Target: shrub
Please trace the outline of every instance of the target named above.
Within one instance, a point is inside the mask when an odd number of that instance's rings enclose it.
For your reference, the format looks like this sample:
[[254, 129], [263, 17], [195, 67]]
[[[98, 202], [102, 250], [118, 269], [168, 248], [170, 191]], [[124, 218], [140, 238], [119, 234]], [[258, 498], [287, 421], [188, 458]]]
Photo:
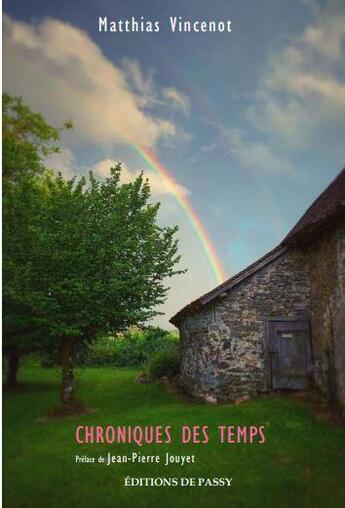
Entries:
[[113, 359], [113, 365], [118, 367], [133, 366], [138, 366], [143, 364], [145, 356], [144, 357], [143, 347], [144, 337], [139, 333], [132, 333], [134, 334], [125, 333], [123, 337], [119, 338], [116, 343], [115, 353]]
[[145, 365], [157, 352], [164, 351], [178, 350], [179, 341], [178, 336], [170, 333], [157, 327], [149, 327], [144, 329], [133, 328], [115, 337], [110, 337], [104, 336], [97, 339], [89, 345], [87, 354], [84, 362], [89, 365], [97, 365], [121, 367], [140, 366]]
[[143, 331], [145, 339], [143, 343], [143, 349], [144, 363], [146, 363], [155, 355], [159, 352], [174, 350], [178, 349], [179, 345], [179, 339], [178, 335], [172, 333], [164, 330], [158, 327], [148, 327]]
[[159, 379], [165, 376], [169, 378], [176, 376], [180, 370], [180, 354], [178, 350], [171, 350], [169, 351], [162, 351], [153, 356], [149, 362], [148, 361], [147, 369], [150, 379], [155, 380]]
[[[39, 358], [41, 367], [46, 368], [56, 367], [61, 365], [59, 350], [56, 348], [44, 349], [43, 347], [38, 353]], [[74, 362], [77, 365], [82, 365], [87, 354], [88, 348], [88, 343], [78, 343], [75, 348], [74, 355], [75, 353]]]
[[102, 366], [112, 365], [113, 364], [117, 349], [117, 339], [112, 337], [103, 336], [99, 337], [89, 345], [88, 350], [85, 355], [84, 362], [89, 365]]
[[39, 353], [40, 365], [44, 368], [56, 367], [59, 363], [58, 354], [55, 350], [53, 351], [43, 351]]

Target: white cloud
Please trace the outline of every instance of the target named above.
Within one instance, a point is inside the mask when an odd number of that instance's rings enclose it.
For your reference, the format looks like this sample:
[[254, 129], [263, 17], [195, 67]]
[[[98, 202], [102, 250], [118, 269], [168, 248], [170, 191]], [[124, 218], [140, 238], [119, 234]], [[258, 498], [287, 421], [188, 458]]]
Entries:
[[[118, 162], [117, 160], [108, 158], [99, 161], [91, 167], [82, 167], [78, 165], [74, 154], [69, 148], [63, 147], [59, 152], [50, 156], [45, 161], [45, 165], [49, 168], [61, 173], [65, 178], [69, 179], [77, 175], [85, 174], [90, 169], [94, 172], [95, 176], [103, 179], [110, 176], [110, 168], [115, 166]], [[142, 172], [149, 181], [152, 194], [157, 196], [170, 195], [175, 195], [177, 188], [181, 195], [189, 195], [190, 191], [186, 188], [177, 184], [173, 186], [163, 177], [159, 174], [151, 171], [138, 169], [134, 170], [129, 168], [124, 162], [121, 162], [121, 183], [131, 183]]]
[[161, 103], [157, 97], [158, 92], [157, 91], [153, 79], [153, 71], [148, 72], [144, 75], [141, 69], [139, 62], [128, 58], [124, 58], [121, 63], [121, 67], [125, 75], [128, 82], [133, 90], [137, 93], [142, 107], [149, 106]]
[[231, 127], [227, 127], [222, 124], [216, 123], [210, 123], [218, 132], [216, 139], [205, 145], [201, 146], [201, 152], [205, 153], [225, 149], [231, 156], [235, 160], [240, 164], [242, 169], [270, 174], [284, 173], [292, 175], [296, 172], [294, 166], [286, 156], [276, 149], [270, 144], [264, 141], [259, 141], [245, 134], [242, 129]]
[[[110, 62], [87, 34], [67, 23], [55, 20], [45, 20], [37, 24], [20, 23], [5, 16], [4, 21], [4, 89], [10, 93], [21, 96], [35, 110], [40, 111], [52, 125], [62, 124], [67, 118], [74, 122], [74, 130], [68, 134], [69, 146], [76, 149], [75, 154], [80, 153], [82, 145], [111, 145], [111, 150], [101, 147], [105, 157], [92, 167], [98, 177], [105, 178], [115, 161], [107, 156], [114, 151], [114, 143], [128, 142], [152, 147], [163, 137], [166, 143], [174, 140], [189, 139], [187, 134], [180, 131], [174, 123], [148, 113], [148, 109], [158, 104], [163, 112], [172, 109], [184, 113], [188, 113], [189, 101], [186, 96], [171, 86], [160, 90], [154, 82], [153, 72], [143, 72], [137, 61], [121, 60], [121, 66]], [[214, 276], [203, 248], [182, 208], [173, 196], [175, 190], [159, 175], [150, 171], [143, 171], [149, 179], [153, 194], [160, 197], [164, 204], [160, 211], [160, 219], [163, 224], [178, 224], [180, 228], [178, 235], [181, 239], [180, 250], [183, 256], [181, 266], [190, 268], [187, 274], [167, 281], [171, 287], [168, 300], [161, 308], [167, 315], [155, 319], [156, 323], [167, 326], [167, 320], [184, 305], [216, 285]], [[45, 163], [70, 178], [76, 173], [84, 174], [88, 168], [78, 166], [78, 160], [71, 149], [64, 147], [60, 153], [51, 157]], [[140, 172], [134, 160], [130, 166], [126, 157], [128, 165], [123, 165], [122, 182], [132, 181]], [[180, 193], [189, 194], [188, 190], [180, 186]]]
[[269, 172], [296, 173], [291, 160], [297, 151], [310, 149], [316, 144], [320, 136], [327, 136], [335, 144], [341, 144], [345, 125], [345, 84], [344, 73], [345, 51], [345, 13], [336, 6], [332, 9], [329, 5], [322, 9], [315, 9], [313, 22], [308, 25], [302, 33], [293, 39], [283, 48], [271, 55], [266, 69], [263, 73], [252, 96], [252, 100], [242, 119], [249, 121], [249, 129], [237, 129], [233, 127], [216, 126], [222, 137], [200, 148], [205, 152], [213, 150], [220, 146], [220, 142], [226, 142], [233, 157], [245, 168]]
[[[176, 194], [176, 186], [172, 187], [171, 185], [167, 180], [157, 173], [143, 170], [144, 175], [149, 181], [152, 194], [159, 195]], [[101, 178], [105, 178], [109, 176], [110, 172], [109, 173], [110, 168], [116, 165], [117, 161], [110, 159], [104, 159], [95, 164], [91, 169], [94, 171], [95, 175]], [[133, 170], [128, 168], [126, 164], [122, 162], [121, 181], [123, 183], [130, 183], [140, 174], [142, 170]], [[178, 185], [178, 189], [181, 194], [186, 195], [190, 194], [189, 190], [182, 186]]]
[[121, 63], [121, 67], [123, 70], [127, 80], [131, 87], [135, 92], [140, 93], [140, 97], [142, 105], [148, 107], [156, 105], [161, 106], [167, 106], [171, 109], [178, 111], [186, 115], [190, 112], [190, 100], [188, 96], [174, 87], [166, 87], [159, 90], [155, 84], [154, 79], [154, 74], [152, 69], [143, 74], [139, 62], [135, 60], [124, 58]]
[[163, 97], [165, 98], [172, 107], [183, 112], [184, 114], [188, 114], [190, 109], [190, 101], [188, 97], [184, 94], [173, 87], [167, 87], [162, 90]]
[[50, 155], [45, 161], [45, 165], [49, 168], [61, 173], [65, 178], [70, 179], [74, 177], [77, 173], [76, 161], [73, 152], [69, 148], [63, 147], [65, 148], [60, 149], [60, 152]]
[[345, 56], [345, 15], [342, 11], [326, 10], [318, 11], [316, 21], [308, 26], [300, 36], [296, 38], [285, 48], [271, 56], [270, 63], [262, 78], [256, 94], [256, 101], [247, 112], [247, 116], [255, 127], [290, 149], [305, 149], [314, 141], [318, 131], [332, 130], [340, 132], [345, 126], [345, 82], [343, 76]]
[[[338, 78], [336, 74], [336, 69], [332, 70], [331, 68], [325, 69], [329, 65], [328, 58], [329, 56], [328, 51], [336, 44], [335, 53], [331, 55], [337, 60], [339, 59], [336, 55], [340, 50], [338, 38], [334, 39], [328, 34], [330, 42], [327, 51], [325, 46], [321, 48], [310, 44], [306, 36], [311, 28], [306, 30], [301, 43], [287, 47], [282, 53], [272, 58], [271, 68], [263, 82], [264, 89], [272, 91], [284, 91], [296, 97], [303, 97], [307, 99], [325, 100], [335, 104], [343, 109], [345, 108], [345, 83]], [[323, 33], [319, 27], [318, 31], [325, 38], [327, 34], [327, 30], [325, 26]], [[345, 41], [345, 29], [341, 39]], [[345, 16], [340, 22], [345, 24]], [[326, 59], [322, 60], [322, 55], [326, 55]], [[316, 55], [312, 54], [316, 49]]]
[[52, 19], [46, 19], [35, 25], [15, 21], [6, 16], [4, 20], [4, 89], [12, 94], [21, 95], [30, 106], [42, 112], [50, 122], [61, 124], [65, 119], [72, 119], [75, 127], [73, 135], [84, 141], [95, 143], [113, 143], [119, 140], [146, 146], [152, 146], [162, 137], [175, 135], [177, 129], [173, 122], [149, 114], [144, 108], [150, 103], [153, 85], [151, 76], [144, 78], [138, 63], [127, 61], [124, 70], [109, 61], [87, 33], [64, 22]]
[[233, 157], [245, 168], [251, 170], [269, 173], [294, 173], [294, 166], [285, 158], [275, 152], [273, 148], [263, 142], [253, 141], [245, 138], [244, 134], [241, 130], [228, 128], [223, 134], [228, 148]]
[[269, 173], [285, 173], [297, 176], [296, 169], [291, 161], [296, 151], [309, 149], [318, 142], [319, 136], [328, 136], [336, 146], [343, 146], [343, 134], [345, 127], [345, 86], [344, 73], [345, 51], [345, 14], [340, 2], [329, 2], [324, 9], [312, 4], [315, 21], [307, 26], [303, 32], [282, 49], [270, 55], [268, 64], [251, 97], [251, 105], [244, 111], [243, 120], [249, 122], [249, 129], [212, 123], [218, 133], [218, 137], [200, 148], [203, 153], [227, 147], [232, 157], [244, 168]]
[[334, 15], [327, 17], [321, 22], [314, 26], [307, 27], [302, 38], [306, 45], [333, 59], [342, 59], [343, 55], [343, 46], [345, 34], [345, 29], [344, 16]]

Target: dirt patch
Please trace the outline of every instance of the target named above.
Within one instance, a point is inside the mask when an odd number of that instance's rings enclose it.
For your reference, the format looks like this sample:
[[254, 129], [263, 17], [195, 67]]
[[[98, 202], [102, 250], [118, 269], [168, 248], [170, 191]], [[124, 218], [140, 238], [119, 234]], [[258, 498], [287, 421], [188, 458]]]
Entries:
[[74, 403], [67, 406], [59, 406], [51, 410], [45, 415], [36, 419], [36, 421], [41, 423], [67, 418], [73, 416], [85, 414], [91, 414], [96, 413], [99, 409], [91, 408], [87, 407], [79, 403]]
[[185, 391], [184, 391], [179, 382], [178, 376], [171, 378], [166, 377], [162, 377], [158, 382], [159, 384], [163, 384], [168, 392], [176, 399], [182, 402], [189, 403], [197, 403], [201, 401], [193, 397]]
[[314, 391], [302, 391], [298, 392], [290, 392], [288, 396], [296, 400], [302, 401], [308, 405], [312, 410], [317, 420], [323, 422], [330, 423], [341, 426], [345, 426], [345, 420], [339, 415], [320, 394]]

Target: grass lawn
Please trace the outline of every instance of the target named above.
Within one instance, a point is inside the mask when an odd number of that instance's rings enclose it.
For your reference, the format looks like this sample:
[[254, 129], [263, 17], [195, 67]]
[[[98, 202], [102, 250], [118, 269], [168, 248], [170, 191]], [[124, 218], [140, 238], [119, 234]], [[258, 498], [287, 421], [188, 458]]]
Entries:
[[[137, 371], [132, 369], [90, 368], [78, 372], [78, 395], [88, 406], [99, 409], [95, 413], [47, 422], [35, 421], [58, 403], [59, 371], [54, 369], [43, 370], [32, 364], [23, 367], [20, 373], [21, 388], [12, 393], [4, 392], [4, 461], [5, 473], [4, 496], [5, 506], [10, 508], [119, 507], [235, 507], [311, 507], [345, 507], [345, 428], [318, 421], [308, 405], [291, 397], [270, 396], [237, 405], [212, 406], [181, 401], [159, 384], [139, 385], [133, 382]], [[110, 466], [98, 464], [75, 464], [74, 455], [86, 453], [92, 456], [108, 453], [126, 454], [139, 448], [132, 445], [77, 445], [74, 441], [75, 427], [80, 424], [95, 425], [172, 425], [174, 442], [169, 445], [144, 446], [138, 450], [145, 454], [196, 454], [196, 463], [183, 466], [154, 464], [114, 464]], [[123, 479], [126, 475], [145, 477], [186, 477], [190, 476], [217, 477], [233, 477], [232, 488], [180, 488], [130, 488], [123, 486]], [[265, 425], [267, 441], [264, 445], [235, 445], [219, 444], [217, 437], [217, 425]], [[182, 424], [197, 425], [208, 425], [212, 430], [208, 445], [182, 445], [177, 442], [177, 431]]]

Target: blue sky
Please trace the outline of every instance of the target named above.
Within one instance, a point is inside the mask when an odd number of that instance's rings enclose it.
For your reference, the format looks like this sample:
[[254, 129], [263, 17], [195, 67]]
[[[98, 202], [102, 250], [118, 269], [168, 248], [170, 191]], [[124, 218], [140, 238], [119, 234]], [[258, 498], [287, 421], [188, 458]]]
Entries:
[[[116, 1], [29, 1], [4, 1], [4, 87], [8, 92], [21, 95], [33, 108], [40, 111], [55, 125], [70, 117], [74, 123], [74, 132], [62, 139], [62, 153], [49, 163], [67, 175], [83, 173], [91, 167], [103, 178], [111, 161], [121, 159], [124, 164], [124, 182], [144, 169], [150, 177], [150, 172], [132, 149], [133, 144], [150, 146], [187, 194], [195, 210], [205, 225], [228, 274], [232, 275], [276, 245], [315, 198], [345, 165], [345, 4], [341, 1], [286, 0], [188, 1]], [[161, 222], [179, 224], [183, 264], [189, 268], [188, 274], [172, 281], [169, 299], [163, 310], [167, 315], [158, 321], [165, 326], [169, 317], [183, 305], [215, 285], [214, 276], [201, 246], [194, 234], [185, 215], [163, 181], [151, 173], [153, 197], [162, 202]], [[187, 19], [217, 20], [232, 18], [232, 33], [175, 34], [169, 31], [168, 16], [182, 16]], [[160, 21], [160, 33], [98, 33], [98, 15], [114, 20], [133, 16]]]

